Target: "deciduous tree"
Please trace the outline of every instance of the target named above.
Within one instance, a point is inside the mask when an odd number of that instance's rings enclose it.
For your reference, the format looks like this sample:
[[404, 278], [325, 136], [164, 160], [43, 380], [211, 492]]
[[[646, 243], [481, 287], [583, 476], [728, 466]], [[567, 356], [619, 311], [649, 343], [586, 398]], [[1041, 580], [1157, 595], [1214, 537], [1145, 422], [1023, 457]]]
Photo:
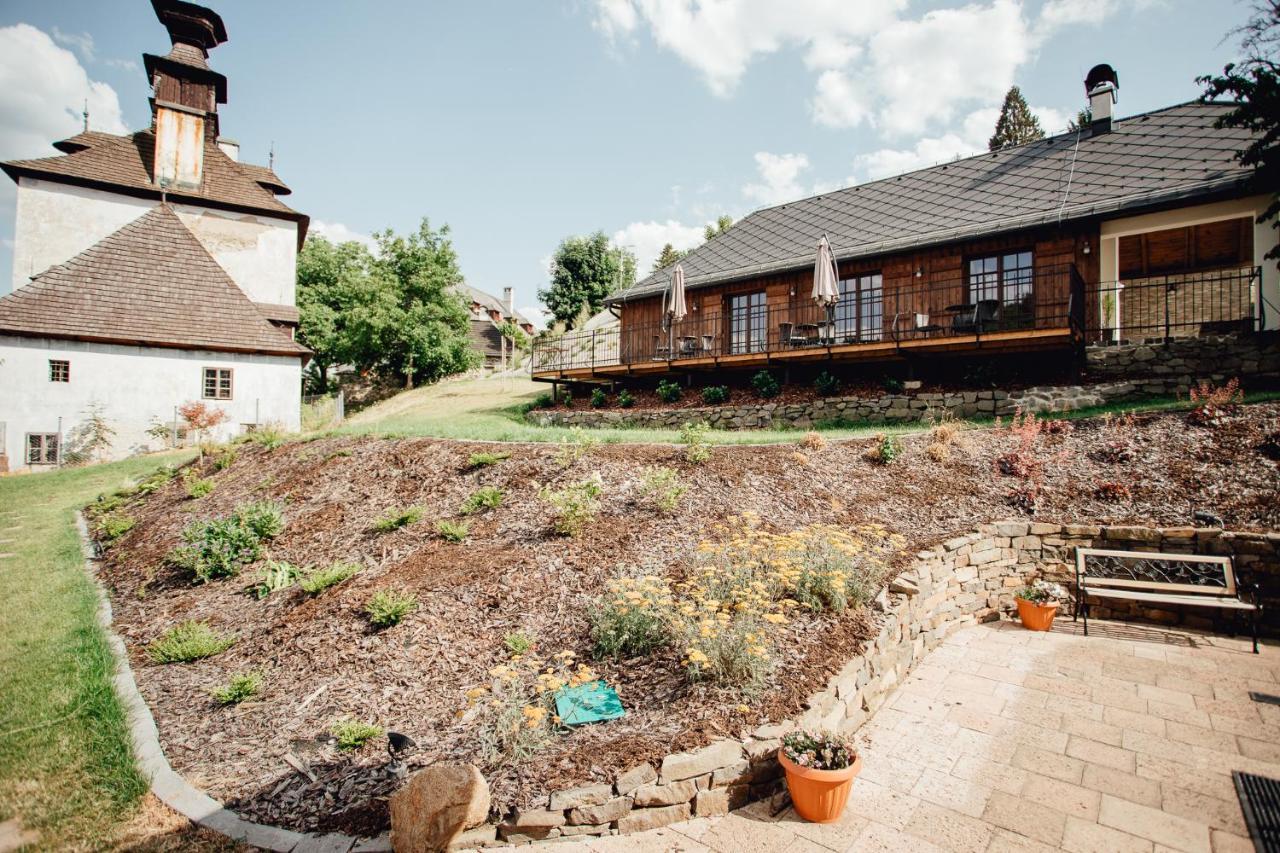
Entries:
[[636, 262], [634, 254], [626, 248], [611, 246], [602, 230], [591, 235], [570, 237], [562, 241], [555, 254], [549, 269], [550, 282], [548, 286], [538, 291], [539, 298], [557, 321], [573, 329], [583, 313], [589, 316], [600, 310], [606, 297], [613, 291], [631, 286], [635, 282]]

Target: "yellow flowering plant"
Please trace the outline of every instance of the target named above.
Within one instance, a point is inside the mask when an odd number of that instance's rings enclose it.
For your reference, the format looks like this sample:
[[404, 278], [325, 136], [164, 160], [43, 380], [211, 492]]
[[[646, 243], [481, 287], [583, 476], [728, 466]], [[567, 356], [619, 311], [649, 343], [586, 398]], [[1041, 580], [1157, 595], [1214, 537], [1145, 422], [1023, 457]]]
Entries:
[[565, 650], [545, 659], [533, 654], [516, 654], [488, 670], [489, 681], [466, 690], [466, 708], [457, 713], [463, 724], [476, 725], [487, 763], [494, 767], [522, 761], [546, 746], [561, 729], [561, 722], [555, 712], [555, 694], [564, 687], [575, 687], [597, 680], [598, 676], [588, 665], [576, 662], [574, 652]]
[[593, 650], [596, 657], [624, 658], [648, 653], [667, 644], [671, 636], [671, 619], [675, 602], [670, 586], [666, 580], [652, 574], [639, 577], [620, 577], [608, 582], [606, 592], [590, 613]]

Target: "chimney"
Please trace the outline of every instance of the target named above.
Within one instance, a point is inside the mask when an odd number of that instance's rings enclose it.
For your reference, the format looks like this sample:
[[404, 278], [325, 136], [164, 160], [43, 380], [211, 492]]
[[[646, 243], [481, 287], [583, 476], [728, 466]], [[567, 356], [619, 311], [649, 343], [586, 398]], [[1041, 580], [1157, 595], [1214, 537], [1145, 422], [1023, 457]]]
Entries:
[[507, 287], [503, 288], [503, 304], [509, 318], [514, 319], [514, 298], [513, 287]]
[[1118, 86], [1118, 76], [1111, 66], [1105, 63], [1094, 66], [1084, 80], [1085, 90], [1088, 97], [1092, 120], [1090, 128], [1092, 137], [1112, 131], [1113, 107], [1117, 100]]
[[172, 47], [168, 55], [143, 54], [144, 65], [153, 90], [151, 99], [155, 140], [153, 182], [162, 188], [198, 188], [202, 182], [205, 143], [218, 139], [217, 105], [227, 102], [227, 79], [210, 68], [207, 62], [209, 50], [227, 41], [226, 30], [220, 17], [210, 9], [182, 0], [152, 0], [153, 10], [170, 35]]
[[239, 161], [239, 151], [240, 147], [238, 141], [225, 137], [218, 137], [217, 144], [224, 154], [232, 160]]

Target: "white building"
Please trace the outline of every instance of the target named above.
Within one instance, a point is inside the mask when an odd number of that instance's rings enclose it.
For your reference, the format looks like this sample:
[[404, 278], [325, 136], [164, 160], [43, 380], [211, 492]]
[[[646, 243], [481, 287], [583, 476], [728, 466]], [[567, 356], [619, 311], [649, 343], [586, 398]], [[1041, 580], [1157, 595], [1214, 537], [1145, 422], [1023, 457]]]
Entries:
[[270, 168], [238, 162], [238, 145], [219, 136], [217, 105], [226, 102], [226, 79], [207, 66], [208, 50], [227, 40], [223, 22], [213, 11], [179, 0], [152, 0], [174, 44], [168, 56], [143, 55], [153, 87], [151, 128], [124, 136], [87, 131], [53, 145], [62, 155], [0, 164], [17, 185], [13, 291], [0, 299], [0, 471], [58, 465], [91, 412], [98, 411], [115, 431], [111, 455], [120, 456], [165, 446], [161, 425], [182, 425], [176, 408], [194, 400], [226, 413], [216, 437], [226, 438], [259, 424], [278, 423], [290, 430], [299, 428], [301, 369], [309, 351], [293, 340], [298, 318], [295, 302], [296, 255], [305, 237], [309, 219], [278, 200], [290, 191]]

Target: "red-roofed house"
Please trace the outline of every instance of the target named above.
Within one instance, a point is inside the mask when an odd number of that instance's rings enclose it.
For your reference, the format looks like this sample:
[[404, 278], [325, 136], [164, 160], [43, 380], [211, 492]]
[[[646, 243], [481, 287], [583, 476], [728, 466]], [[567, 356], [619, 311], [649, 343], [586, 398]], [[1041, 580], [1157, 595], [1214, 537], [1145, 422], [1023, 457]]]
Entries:
[[88, 413], [97, 408], [116, 432], [110, 455], [120, 456], [163, 445], [156, 425], [174, 424], [176, 407], [198, 400], [225, 412], [227, 420], [217, 431], [221, 439], [268, 422], [299, 428], [301, 369], [309, 351], [293, 339], [298, 320], [295, 298], [296, 255], [306, 235], [308, 219], [279, 200], [291, 191], [271, 168], [238, 162], [238, 144], [220, 136], [218, 105], [227, 102], [227, 78], [208, 67], [208, 51], [228, 39], [222, 20], [214, 11], [180, 0], [153, 0], [153, 7], [172, 39], [168, 55], [143, 55], [153, 90], [151, 127], [125, 136], [86, 131], [54, 144], [60, 155], [0, 164], [18, 186], [12, 292], [0, 298], [0, 470], [59, 465]]

